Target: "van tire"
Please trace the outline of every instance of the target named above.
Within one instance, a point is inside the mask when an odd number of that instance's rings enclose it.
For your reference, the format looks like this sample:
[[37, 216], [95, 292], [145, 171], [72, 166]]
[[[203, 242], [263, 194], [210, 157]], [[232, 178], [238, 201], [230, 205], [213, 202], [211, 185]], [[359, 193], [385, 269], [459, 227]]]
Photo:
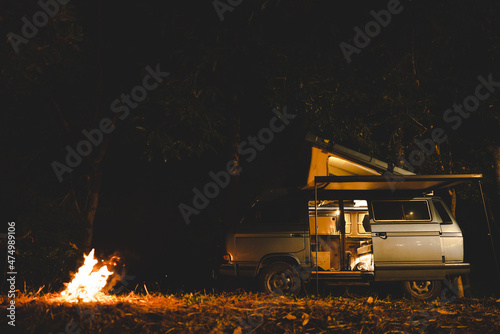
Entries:
[[296, 268], [289, 264], [284, 262], [274, 262], [265, 267], [259, 277], [259, 284], [261, 291], [280, 295], [289, 294], [297, 295], [300, 291], [302, 285], [302, 281], [299, 273]]
[[441, 290], [441, 281], [405, 281], [403, 284], [403, 288], [406, 295], [412, 298], [425, 301], [432, 300], [436, 299], [440, 294]]

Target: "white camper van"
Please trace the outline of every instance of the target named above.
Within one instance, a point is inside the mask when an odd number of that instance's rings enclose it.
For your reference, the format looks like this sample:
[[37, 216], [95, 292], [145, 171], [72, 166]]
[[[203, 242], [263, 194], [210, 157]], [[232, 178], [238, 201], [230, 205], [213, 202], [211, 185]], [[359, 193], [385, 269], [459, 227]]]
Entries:
[[[302, 189], [295, 191], [270, 191], [257, 199], [248, 212], [227, 236], [225, 262], [219, 269], [220, 275], [257, 277], [262, 291], [297, 293], [305, 281], [313, 280], [339, 285], [360, 285], [384, 281], [400, 281], [409, 295], [419, 299], [431, 299], [437, 297], [441, 290], [441, 282], [446, 278], [458, 277], [469, 272], [469, 264], [464, 262], [464, 249], [462, 231], [446, 204], [438, 197], [431, 195], [430, 191], [452, 186], [465, 181], [481, 179], [481, 175], [417, 175], [401, 169], [388, 172], [381, 161], [366, 163], [369, 159], [365, 156], [358, 160], [346, 158], [346, 148], [341, 154], [317, 148], [313, 152], [308, 185]], [[323, 175], [310, 175], [323, 169]], [[318, 159], [322, 154], [324, 159]]]

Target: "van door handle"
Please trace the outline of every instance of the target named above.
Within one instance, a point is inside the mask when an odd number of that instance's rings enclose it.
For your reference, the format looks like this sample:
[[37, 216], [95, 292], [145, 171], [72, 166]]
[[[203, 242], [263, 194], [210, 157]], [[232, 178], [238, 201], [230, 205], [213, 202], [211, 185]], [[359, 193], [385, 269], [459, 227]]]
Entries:
[[300, 233], [291, 233], [290, 236], [293, 237], [303, 237], [304, 235]]
[[379, 232], [374, 234], [376, 235], [374, 236], [380, 237], [382, 239], [387, 239], [387, 233], [385, 232]]

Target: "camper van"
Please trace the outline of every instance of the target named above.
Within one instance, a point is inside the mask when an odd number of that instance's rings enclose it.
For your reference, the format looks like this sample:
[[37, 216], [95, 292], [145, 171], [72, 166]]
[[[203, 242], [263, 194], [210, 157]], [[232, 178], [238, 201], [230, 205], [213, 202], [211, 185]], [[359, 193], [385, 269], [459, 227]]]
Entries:
[[462, 231], [447, 206], [439, 197], [431, 196], [406, 198], [402, 197], [347, 199], [308, 200], [308, 194], [299, 192], [275, 197], [268, 196], [257, 199], [243, 219], [226, 238], [226, 261], [218, 272], [223, 275], [257, 277], [262, 290], [269, 292], [299, 293], [303, 282], [317, 279], [330, 284], [343, 285], [366, 285], [376, 281], [401, 281], [407, 293], [418, 299], [431, 299], [437, 297], [441, 290], [441, 282], [445, 277], [462, 275], [469, 271], [469, 264], [463, 262], [464, 255]]
[[312, 280], [337, 285], [368, 285], [374, 282], [401, 282], [406, 293], [417, 299], [425, 300], [435, 298], [441, 293], [441, 283], [445, 278], [458, 277], [469, 272], [469, 264], [464, 262], [464, 248], [462, 232], [456, 220], [443, 200], [431, 192], [467, 181], [480, 179], [482, 175], [416, 175], [406, 170], [390, 170], [379, 161], [357, 154], [348, 154], [344, 147], [335, 150], [313, 147], [311, 166], [307, 185], [299, 190], [271, 190], [258, 197], [241, 220], [226, 237], [226, 253], [218, 275], [256, 277], [262, 291], [294, 294], [299, 292], [304, 283]]

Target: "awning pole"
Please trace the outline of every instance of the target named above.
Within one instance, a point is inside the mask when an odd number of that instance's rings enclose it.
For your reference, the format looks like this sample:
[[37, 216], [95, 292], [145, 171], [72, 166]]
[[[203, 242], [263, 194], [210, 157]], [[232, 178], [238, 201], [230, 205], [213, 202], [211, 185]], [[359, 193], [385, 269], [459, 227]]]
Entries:
[[498, 275], [499, 275], [500, 278], [500, 266], [498, 260], [493, 237], [491, 230], [488, 213], [486, 207], [484, 195], [481, 181], [479, 179], [478, 182], [481, 194], [482, 201], [486, 219], [488, 230], [488, 234], [490, 238], [491, 243], [494, 257]]
[[320, 294], [319, 293], [319, 281], [318, 252], [318, 242], [319, 242], [318, 238], [317, 217], [318, 196], [317, 193], [317, 183], [315, 178], [315, 244], [316, 242], [315, 247], [316, 258], [315, 262], [316, 268], [316, 295]]
[[343, 199], [339, 199], [339, 207], [340, 211], [339, 215], [336, 220], [340, 222], [339, 238], [340, 240], [340, 251], [341, 255], [340, 260], [341, 271], [342, 271], [346, 270], [345, 247], [345, 225], [344, 206]]

